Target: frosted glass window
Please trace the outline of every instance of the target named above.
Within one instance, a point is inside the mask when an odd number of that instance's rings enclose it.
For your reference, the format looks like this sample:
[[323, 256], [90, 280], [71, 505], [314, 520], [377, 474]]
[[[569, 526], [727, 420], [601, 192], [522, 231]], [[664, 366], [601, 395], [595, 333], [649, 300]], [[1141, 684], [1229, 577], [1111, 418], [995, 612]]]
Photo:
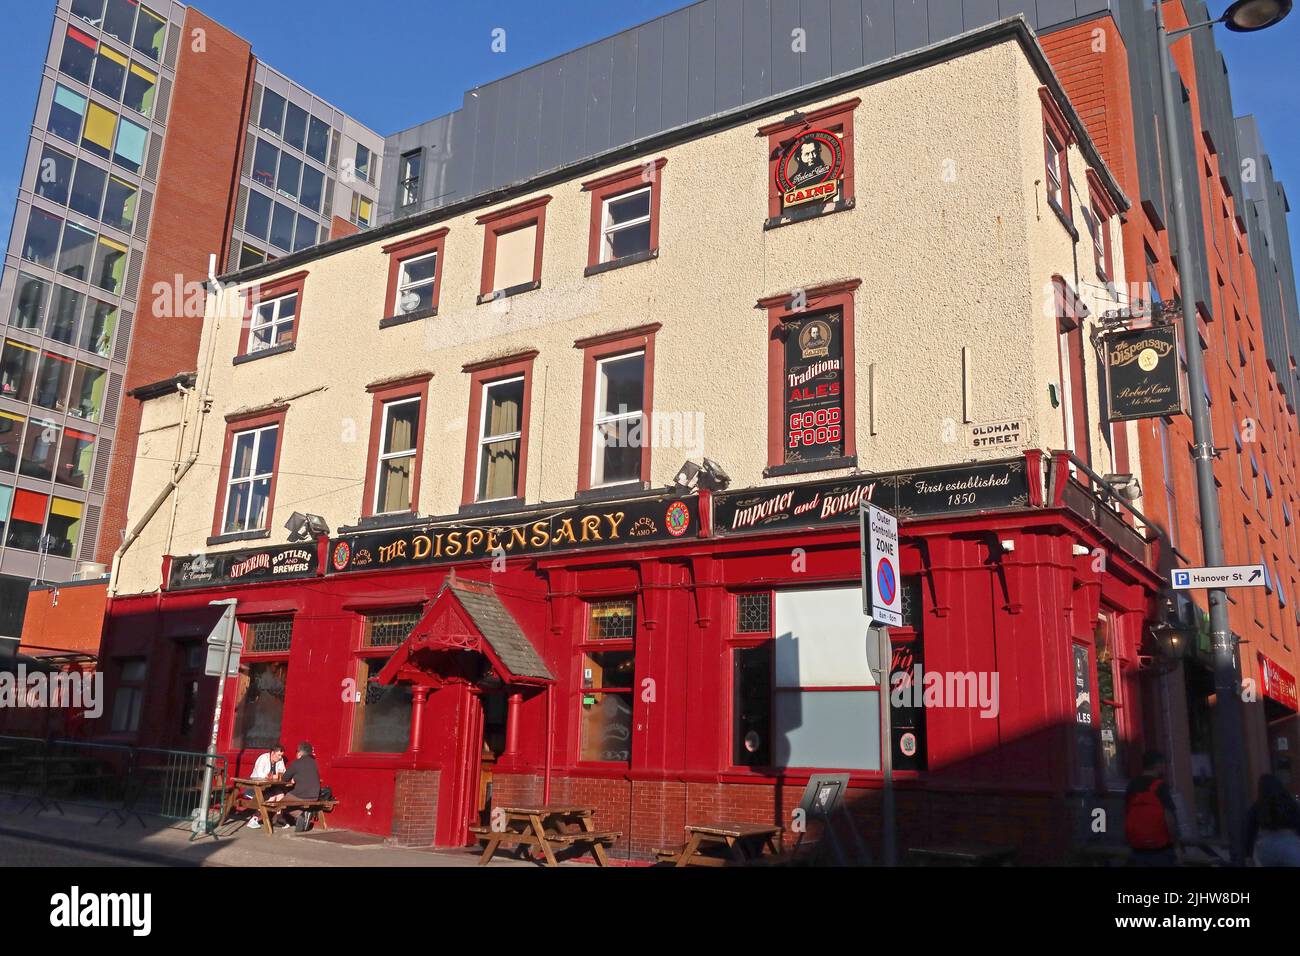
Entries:
[[880, 738], [878, 697], [875, 691], [814, 692], [778, 690], [775, 696], [773, 753], [775, 766], [827, 769], [880, 770]]
[[867, 636], [870, 620], [863, 614], [860, 588], [839, 588], [801, 591], [779, 591], [775, 593], [775, 674], [777, 687], [876, 686], [867, 657]]
[[533, 282], [537, 231], [536, 222], [520, 228], [499, 234], [496, 241], [496, 251], [493, 290], [504, 290]]

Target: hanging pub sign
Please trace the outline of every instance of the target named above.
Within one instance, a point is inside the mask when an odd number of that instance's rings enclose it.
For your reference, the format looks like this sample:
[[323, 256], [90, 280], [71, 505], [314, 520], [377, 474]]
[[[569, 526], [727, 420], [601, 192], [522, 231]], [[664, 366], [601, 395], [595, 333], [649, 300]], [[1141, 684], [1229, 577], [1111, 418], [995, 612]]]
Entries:
[[843, 146], [839, 137], [833, 132], [821, 129], [803, 131], [787, 144], [778, 159], [775, 177], [785, 210], [803, 204], [832, 202], [839, 196], [844, 167]]
[[256, 549], [172, 557], [168, 579], [168, 590], [176, 590], [237, 584], [254, 583], [315, 576], [318, 564], [316, 542], [311, 542]]
[[489, 560], [499, 557], [540, 556], [555, 552], [679, 540], [699, 533], [698, 498], [689, 497], [578, 504], [511, 516], [340, 536], [330, 541], [328, 574]]
[[1171, 325], [1112, 333], [1105, 337], [1105, 360], [1107, 384], [1108, 420], [1112, 422], [1177, 415], [1182, 413], [1181, 374], [1177, 343], [1177, 326]]
[[843, 319], [841, 311], [833, 311], [789, 319], [784, 324], [785, 344], [784, 461], [788, 463], [844, 457]]
[[1011, 460], [909, 472], [885, 473], [713, 495], [714, 534], [725, 535], [794, 528], [813, 528], [857, 523], [859, 503], [868, 501], [903, 519], [971, 513], [1028, 506], [1028, 478], [1024, 458]]

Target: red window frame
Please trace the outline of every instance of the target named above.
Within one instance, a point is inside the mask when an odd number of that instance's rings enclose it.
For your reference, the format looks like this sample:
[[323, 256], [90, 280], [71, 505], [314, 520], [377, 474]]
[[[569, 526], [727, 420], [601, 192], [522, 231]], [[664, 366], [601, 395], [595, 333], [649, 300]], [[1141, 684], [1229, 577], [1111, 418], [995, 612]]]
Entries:
[[844, 452], [842, 458], [810, 463], [810, 467], [799, 471], [830, 470], [846, 466], [844, 462], [856, 457], [856, 397], [854, 331], [854, 295], [861, 282], [859, 278], [802, 290], [802, 298], [807, 301], [803, 308], [792, 308], [796, 296], [786, 293], [759, 300], [756, 307], [767, 312], [768, 326], [768, 469], [785, 468], [784, 411], [785, 341], [779, 330], [787, 319], [839, 308], [843, 318], [843, 400]]
[[[780, 220], [784, 215], [795, 215], [783, 213], [781, 192], [776, 183], [776, 176], [782, 151], [793, 136], [806, 130], [823, 128], [840, 134], [843, 149], [844, 167], [840, 197], [836, 201], [836, 207], [849, 207], [854, 203], [854, 168], [853, 125], [854, 110], [862, 102], [857, 97], [760, 127], [756, 135], [767, 138], [768, 160], [768, 221]], [[809, 208], [817, 208], [817, 204], [812, 203]]]
[[[223, 449], [218, 477], [218, 495], [215, 503], [211, 537], [233, 539], [240, 535], [269, 534], [273, 523], [275, 496], [278, 479], [280, 458], [283, 450], [288, 405], [282, 405], [270, 408], [226, 416], [227, 427], [223, 442]], [[226, 505], [234, 440], [238, 434], [273, 425], [279, 427], [268, 495], [268, 509], [266, 527], [224, 535], [221, 529]]]
[[[241, 654], [241, 666], [239, 674], [231, 679], [235, 681], [234, 692], [228, 695], [231, 700], [230, 717], [225, 726], [223, 736], [227, 749], [259, 749], [246, 747], [242, 739], [236, 740], [249, 682], [248, 665], [265, 664], [284, 664], [285, 671], [286, 700], [291, 649], [287, 650], [261, 651], [251, 649], [252, 639], [251, 631], [260, 623], [288, 619], [292, 629], [296, 624], [296, 615], [293, 610], [285, 610], [263, 612], [238, 617], [236, 625], [239, 629], [243, 647]], [[292, 760], [285, 759], [286, 766]]]
[[484, 227], [484, 245], [478, 304], [494, 300], [509, 290], [497, 290], [492, 288], [495, 268], [498, 237], [502, 234], [536, 223], [536, 240], [532, 281], [519, 291], [529, 291], [540, 287], [546, 214], [546, 208], [553, 197], [549, 194], [534, 198], [514, 206], [484, 214], [476, 218], [476, 223]]
[[652, 323], [632, 329], [575, 340], [573, 348], [583, 350], [583, 387], [581, 405], [577, 488], [579, 492], [592, 490], [591, 477], [593, 462], [593, 437], [598, 364], [600, 360], [639, 350], [644, 351], [645, 370], [642, 412], [643, 416], [640, 482], [650, 481], [651, 456], [652, 452], [649, 431], [653, 411], [655, 334], [661, 327], [661, 323]]
[[[1088, 315], [1088, 309], [1069, 287], [1063, 277], [1054, 276], [1053, 280], [1056, 317], [1058, 336], [1064, 339], [1064, 343], [1058, 342], [1058, 366], [1062, 388], [1066, 385], [1068, 373], [1069, 395], [1069, 415], [1066, 414], [1066, 401], [1062, 401], [1063, 425], [1072, 438], [1074, 446], [1073, 453], [1091, 467], [1090, 434], [1087, 412], [1082, 319]], [[1065, 368], [1061, 356], [1063, 347], [1069, 360], [1069, 369]], [[1079, 477], [1087, 484], [1085, 475]]]
[[[433, 375], [432, 371], [396, 380], [368, 385], [366, 389], [373, 397], [362, 515], [367, 518], [375, 515], [375, 496], [378, 483], [378, 456], [381, 445], [384, 407], [389, 403], [418, 397], [420, 404], [411, 487], [411, 499], [407, 508], [414, 513], [418, 502], [428, 404], [429, 383]], [[384, 512], [384, 514], [396, 514], [401, 512]]]
[[303, 310], [305, 280], [310, 273], [306, 270], [269, 280], [256, 286], [251, 286], [241, 291], [244, 298], [244, 311], [238, 352], [239, 356], [249, 355], [248, 347], [254, 309], [261, 303], [297, 292], [298, 300], [294, 318], [290, 347], [295, 346], [298, 340], [298, 332]]
[[[584, 182], [581, 190], [591, 193], [592, 198], [589, 229], [587, 276], [596, 271], [604, 271], [647, 258], [658, 257], [662, 171], [668, 161], [666, 157], [660, 158]], [[650, 236], [648, 253], [644, 256], [636, 255], [601, 262], [601, 246], [604, 206], [605, 202], [622, 194], [646, 187], [650, 187]]]
[[[1075, 142], [1075, 137], [1064, 112], [1049, 89], [1045, 85], [1039, 89], [1043, 113], [1044, 137], [1044, 157], [1045, 169], [1044, 188], [1049, 204], [1070, 226], [1073, 222], [1071, 180], [1069, 166], [1069, 149]], [[1050, 173], [1049, 142], [1059, 150], [1061, 199], [1059, 206], [1052, 194]]]
[[[583, 757], [583, 745], [582, 698], [587, 695], [596, 697], [606, 694], [626, 694], [632, 698], [633, 724], [636, 716], [637, 698], [636, 689], [638, 685], [636, 675], [640, 671], [637, 646], [642, 623], [640, 595], [633, 592], [588, 598], [580, 602], [583, 616], [579, 639], [575, 645], [577, 668], [575, 684], [579, 708], [578, 718], [575, 722], [574, 756], [577, 766], [596, 767], [630, 767], [637, 758], [637, 743], [635, 739], [628, 742], [628, 761], [587, 759]], [[590, 688], [583, 687], [582, 672], [585, 657], [602, 652], [631, 653], [633, 658], [633, 680], [630, 686], [613, 685], [608, 687]], [[599, 638], [592, 635], [592, 611], [599, 604], [630, 602], [633, 614], [633, 636], [629, 638]]]
[[523, 376], [523, 404], [520, 427], [520, 444], [515, 499], [524, 499], [526, 493], [527, 461], [531, 407], [531, 388], [533, 364], [538, 352], [531, 350], [514, 355], [464, 365], [461, 370], [470, 375], [470, 399], [462, 489], [462, 507], [477, 503], [477, 484], [478, 450], [482, 412], [482, 399], [484, 386], [500, 380]]
[[1097, 173], [1091, 167], [1087, 172], [1090, 203], [1102, 241], [1099, 246], [1094, 245], [1094, 253], [1096, 270], [1099, 276], [1109, 283], [1114, 280], [1113, 232], [1110, 221], [1118, 214], [1118, 210]]
[[[433, 231], [412, 237], [381, 247], [381, 252], [389, 257], [389, 265], [381, 328], [437, 314], [440, 294], [441, 282], [444, 270], [445, 241], [450, 228], [444, 227]], [[413, 258], [430, 254], [437, 253], [434, 278], [431, 308], [409, 315], [397, 315], [395, 298], [402, 263]]]

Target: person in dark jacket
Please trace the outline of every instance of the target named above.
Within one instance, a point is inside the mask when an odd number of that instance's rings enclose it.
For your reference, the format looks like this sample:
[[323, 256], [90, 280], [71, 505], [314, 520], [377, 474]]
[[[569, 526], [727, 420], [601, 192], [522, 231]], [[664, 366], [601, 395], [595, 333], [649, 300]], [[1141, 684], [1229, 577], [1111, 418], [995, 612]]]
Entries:
[[1258, 866], [1300, 867], [1300, 806], [1278, 777], [1272, 774], [1262, 774], [1259, 780], [1257, 798], [1248, 815], [1245, 847], [1247, 856], [1253, 855]]
[[[303, 800], [316, 800], [320, 798], [321, 784], [319, 771], [312, 746], [309, 742], [303, 741], [297, 747], [297, 758], [289, 765], [282, 778], [282, 782], [293, 785], [289, 791], [278, 798], [285, 796]], [[293, 812], [285, 809], [282, 813], [287, 822], [282, 825], [286, 827], [294, 825]], [[305, 813], [298, 821], [298, 830], [306, 829], [307, 817]]]

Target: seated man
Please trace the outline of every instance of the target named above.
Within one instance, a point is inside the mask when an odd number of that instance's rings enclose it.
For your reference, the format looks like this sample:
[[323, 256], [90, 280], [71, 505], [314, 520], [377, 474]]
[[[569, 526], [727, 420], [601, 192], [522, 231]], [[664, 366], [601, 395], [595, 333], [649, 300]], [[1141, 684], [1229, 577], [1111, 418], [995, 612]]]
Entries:
[[[279, 794], [269, 799], [276, 801], [282, 800], [286, 796], [301, 800], [319, 800], [321, 788], [319, 771], [311, 744], [305, 741], [297, 746], [297, 759], [287, 768], [282, 780], [293, 785], [287, 794]], [[286, 809], [283, 814], [289, 822], [283, 823], [284, 827], [292, 826], [293, 812]], [[305, 813], [298, 821], [298, 829], [305, 830], [308, 819]]]
[[[262, 754], [256, 759], [250, 778], [256, 780], [276, 779], [285, 772], [284, 755], [284, 749], [281, 743], [274, 743], [268, 751]], [[262, 824], [255, 812], [253, 817], [247, 825], [251, 828], [260, 828]], [[242, 796], [247, 799], [254, 797], [253, 792], [246, 789]]]

